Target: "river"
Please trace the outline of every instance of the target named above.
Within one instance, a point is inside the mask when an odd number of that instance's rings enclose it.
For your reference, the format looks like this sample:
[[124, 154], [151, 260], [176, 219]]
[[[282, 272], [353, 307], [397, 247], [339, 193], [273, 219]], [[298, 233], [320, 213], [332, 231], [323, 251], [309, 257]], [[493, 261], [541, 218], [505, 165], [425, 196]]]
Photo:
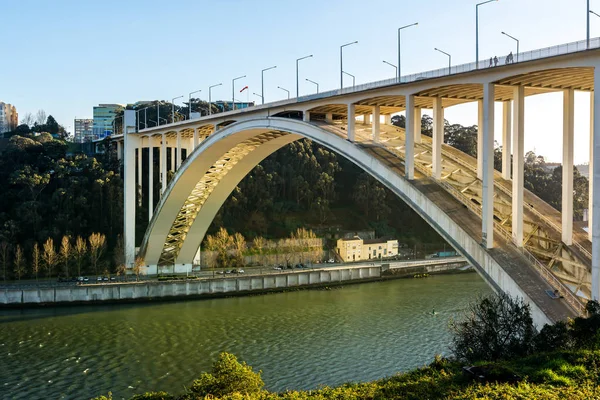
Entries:
[[335, 385], [350, 381], [368, 381], [427, 364], [437, 354], [447, 354], [450, 338], [447, 326], [450, 318], [459, 315], [477, 296], [492, 292], [476, 273], [350, 285], [330, 290], [309, 290], [245, 297], [178, 302], [0, 311], [0, 399], [84, 399], [112, 391], [116, 399], [151, 390], [163, 390], [179, 393], [204, 371], [208, 371], [220, 351], [232, 352], [258, 370], [262, 370], [267, 389], [275, 390], [316, 388], [319, 384]]

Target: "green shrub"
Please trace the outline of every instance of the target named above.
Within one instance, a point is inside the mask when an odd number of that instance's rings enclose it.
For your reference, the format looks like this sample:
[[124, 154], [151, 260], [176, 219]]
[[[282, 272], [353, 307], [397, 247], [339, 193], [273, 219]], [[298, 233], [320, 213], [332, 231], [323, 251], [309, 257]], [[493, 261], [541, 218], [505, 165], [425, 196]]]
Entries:
[[240, 363], [234, 355], [225, 352], [220, 354], [218, 359], [213, 366], [212, 373], [203, 373], [200, 378], [194, 381], [189, 391], [196, 396], [222, 396], [234, 393], [250, 394], [260, 392], [264, 385], [261, 375], [261, 371], [256, 373], [244, 362]]
[[569, 329], [569, 326], [566, 322], [560, 321], [552, 325], [546, 324], [534, 339], [534, 346], [537, 352], [551, 352], [559, 350], [566, 350], [572, 348], [573, 342]]

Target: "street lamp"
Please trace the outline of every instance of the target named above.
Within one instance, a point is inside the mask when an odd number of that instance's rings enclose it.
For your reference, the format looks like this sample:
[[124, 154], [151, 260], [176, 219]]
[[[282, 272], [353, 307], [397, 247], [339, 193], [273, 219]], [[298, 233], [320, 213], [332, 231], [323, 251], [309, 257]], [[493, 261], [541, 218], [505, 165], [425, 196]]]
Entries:
[[384, 63], [396, 69], [396, 76], [398, 76], [398, 67], [395, 65], [391, 63], [384, 60], [383, 59], [383, 63]]
[[449, 76], [451, 72], [451, 55], [437, 48], [435, 48], [433, 49], [448, 56], [449, 58], [449, 74], [448, 72]]
[[192, 94], [201, 92], [201, 90], [196, 90], [198, 91], [190, 92], [189, 95], [189, 100], [188, 107], [189, 105], [188, 119], [192, 120], [191, 119], [191, 112], [192, 108], [191, 97]]
[[305, 80], [312, 83], [316, 85], [317, 93], [318, 95], [319, 91], [319, 84], [316, 82], [307, 78]]
[[212, 113], [212, 108], [211, 93], [211, 89], [214, 87], [220, 86], [223, 84], [221, 83], [215, 85], [209, 86], [209, 103], [208, 107], [209, 109], [209, 113], [207, 114], [211, 115]]
[[401, 30], [410, 27], [418, 25], [418, 22], [411, 24], [398, 28], [398, 65], [397, 72], [398, 82], [401, 83]]
[[262, 104], [264, 104], [264, 72], [269, 70], [277, 68], [277, 66], [273, 66], [262, 70], [261, 73], [261, 94], [260, 96], [262, 100]]
[[232, 110], [235, 110], [235, 81], [246, 77], [246, 75], [242, 76], [232, 79]]
[[589, 49], [590, 39], [590, 17], [589, 15], [591, 11], [590, 8], [590, 0], [587, 0], [587, 9], [586, 18], [587, 22], [586, 37], [586, 49]]
[[347, 71], [342, 71], [344, 75], [345, 74], [351, 77], [352, 77], [353, 81], [353, 89], [355, 86], [355, 76], [351, 74], [346, 72]]
[[156, 126], [160, 126], [160, 105], [161, 101], [157, 101], [157, 117], [158, 125]]
[[142, 111], [146, 112], [145, 113], [144, 129], [147, 129], [147, 113], [145, 110], [146, 110], [150, 107], [145, 107], [145, 108], [137, 110], [136, 110], [137, 128], [138, 132], [140, 130], [139, 127], [140, 122], [139, 113]]
[[518, 63], [519, 51], [519, 40], [512, 36], [504, 32], [500, 32], [504, 35], [516, 41], [517, 45], [517, 50], [516, 57]]
[[175, 122], [174, 117], [175, 119], [175, 115], [174, 112], [175, 112], [174, 105], [174, 101], [177, 99], [185, 97], [182, 95], [177, 97], [176, 97], [172, 99], [172, 123], [174, 123]]
[[479, 67], [479, 48], [478, 43], [479, 45], [478, 36], [478, 7], [485, 4], [489, 3], [493, 1], [499, 1], [497, 0], [488, 0], [483, 2], [476, 4], [476, 69], [480, 68]]
[[298, 65], [299, 61], [300, 61], [307, 58], [312, 58], [313, 56], [312, 54], [304, 57], [302, 57], [296, 60], [296, 96], [298, 99], [299, 95], [299, 69]]
[[344, 74], [343, 67], [343, 48], [347, 46], [348, 46], [359, 43], [357, 42], [359, 41], [354, 41], [340, 46], [340, 89], [343, 89], [343, 72]]
[[278, 86], [277, 87], [277, 88], [282, 90], [286, 92], [287, 92], [288, 99], [290, 99], [290, 94], [289, 90], [286, 89], [282, 87]]
[[[264, 100], [263, 97], [262, 95], [258, 94], [253, 92], [253, 96], [254, 95], [261, 98], [262, 99], [260, 100]], [[264, 105], [264, 101], [263, 102]]]

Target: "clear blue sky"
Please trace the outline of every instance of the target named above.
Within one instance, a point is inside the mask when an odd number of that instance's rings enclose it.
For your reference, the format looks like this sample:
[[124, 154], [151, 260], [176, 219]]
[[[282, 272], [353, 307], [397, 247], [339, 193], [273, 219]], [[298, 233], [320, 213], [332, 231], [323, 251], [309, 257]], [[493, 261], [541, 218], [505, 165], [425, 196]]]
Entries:
[[[249, 85], [249, 96], [236, 94], [241, 100], [259, 100], [252, 92], [260, 93], [260, 70], [274, 65], [278, 68], [265, 73], [265, 101], [283, 99], [286, 93], [276, 88], [283, 86], [295, 94], [295, 59], [312, 53], [315, 57], [300, 62], [300, 94], [312, 93], [315, 87], [304, 78], [319, 82], [321, 92], [339, 86], [339, 45], [356, 40], [360, 43], [345, 49], [344, 69], [356, 76], [357, 84], [392, 77], [395, 71], [381, 60], [396, 63], [396, 28], [417, 21], [420, 25], [403, 31], [402, 52], [402, 73], [406, 74], [445, 67], [448, 58], [432, 49], [437, 47], [451, 54], [453, 64], [472, 62], [475, 57], [475, 4], [479, 1], [463, 0], [381, 0], [370, 2], [354, 0], [299, 1], [279, 0], [158, 1], [0, 0], [1, 19], [0, 36], [5, 39], [0, 64], [0, 101], [15, 104], [21, 117], [42, 108], [71, 130], [74, 117], [92, 117], [92, 106], [101, 103], [129, 103], [139, 100], [169, 99], [201, 88], [200, 98], [207, 99], [207, 86], [221, 82], [224, 86], [213, 89], [213, 99], [231, 99], [231, 79], [244, 74], [248, 77], [237, 82], [238, 88]], [[515, 51], [515, 43], [499, 33], [505, 31], [521, 40], [521, 51], [585, 39], [586, 0], [500, 0], [480, 7], [480, 59]], [[560, 161], [561, 95], [543, 95], [526, 101], [526, 149], [533, 149], [552, 160]], [[576, 97], [576, 163], [588, 161], [589, 101], [584, 94]], [[451, 123], [476, 124], [476, 110], [472, 105], [449, 108], [445, 114]], [[600, 18], [592, 16], [592, 37], [600, 36]], [[592, 0], [592, 8], [600, 12], [600, 0]]]

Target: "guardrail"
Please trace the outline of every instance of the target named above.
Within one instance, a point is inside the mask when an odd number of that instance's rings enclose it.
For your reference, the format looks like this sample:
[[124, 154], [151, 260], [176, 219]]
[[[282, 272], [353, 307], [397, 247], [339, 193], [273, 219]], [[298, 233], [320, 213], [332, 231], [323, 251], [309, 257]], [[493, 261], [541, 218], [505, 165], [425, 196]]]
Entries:
[[[585, 315], [585, 307], [579, 298], [542, 263], [530, 252], [524, 247], [516, 246], [513, 241], [511, 233], [507, 231], [498, 223], [494, 221], [494, 230], [498, 232], [506, 241], [512, 247], [518, 250], [534, 267], [538, 273], [548, 284], [557, 289], [559, 293], [572, 308], [575, 311], [581, 315]], [[443, 187], [447, 191], [457, 200], [467, 207], [471, 211], [481, 218], [482, 216], [482, 211], [480, 207], [475, 205], [470, 199], [458, 190], [448, 183], [443, 181], [436, 181], [436, 183]], [[432, 170], [415, 161], [415, 168], [424, 175], [428, 177], [432, 177]], [[394, 154], [396, 151], [380, 144], [376, 144], [380, 147]]]

